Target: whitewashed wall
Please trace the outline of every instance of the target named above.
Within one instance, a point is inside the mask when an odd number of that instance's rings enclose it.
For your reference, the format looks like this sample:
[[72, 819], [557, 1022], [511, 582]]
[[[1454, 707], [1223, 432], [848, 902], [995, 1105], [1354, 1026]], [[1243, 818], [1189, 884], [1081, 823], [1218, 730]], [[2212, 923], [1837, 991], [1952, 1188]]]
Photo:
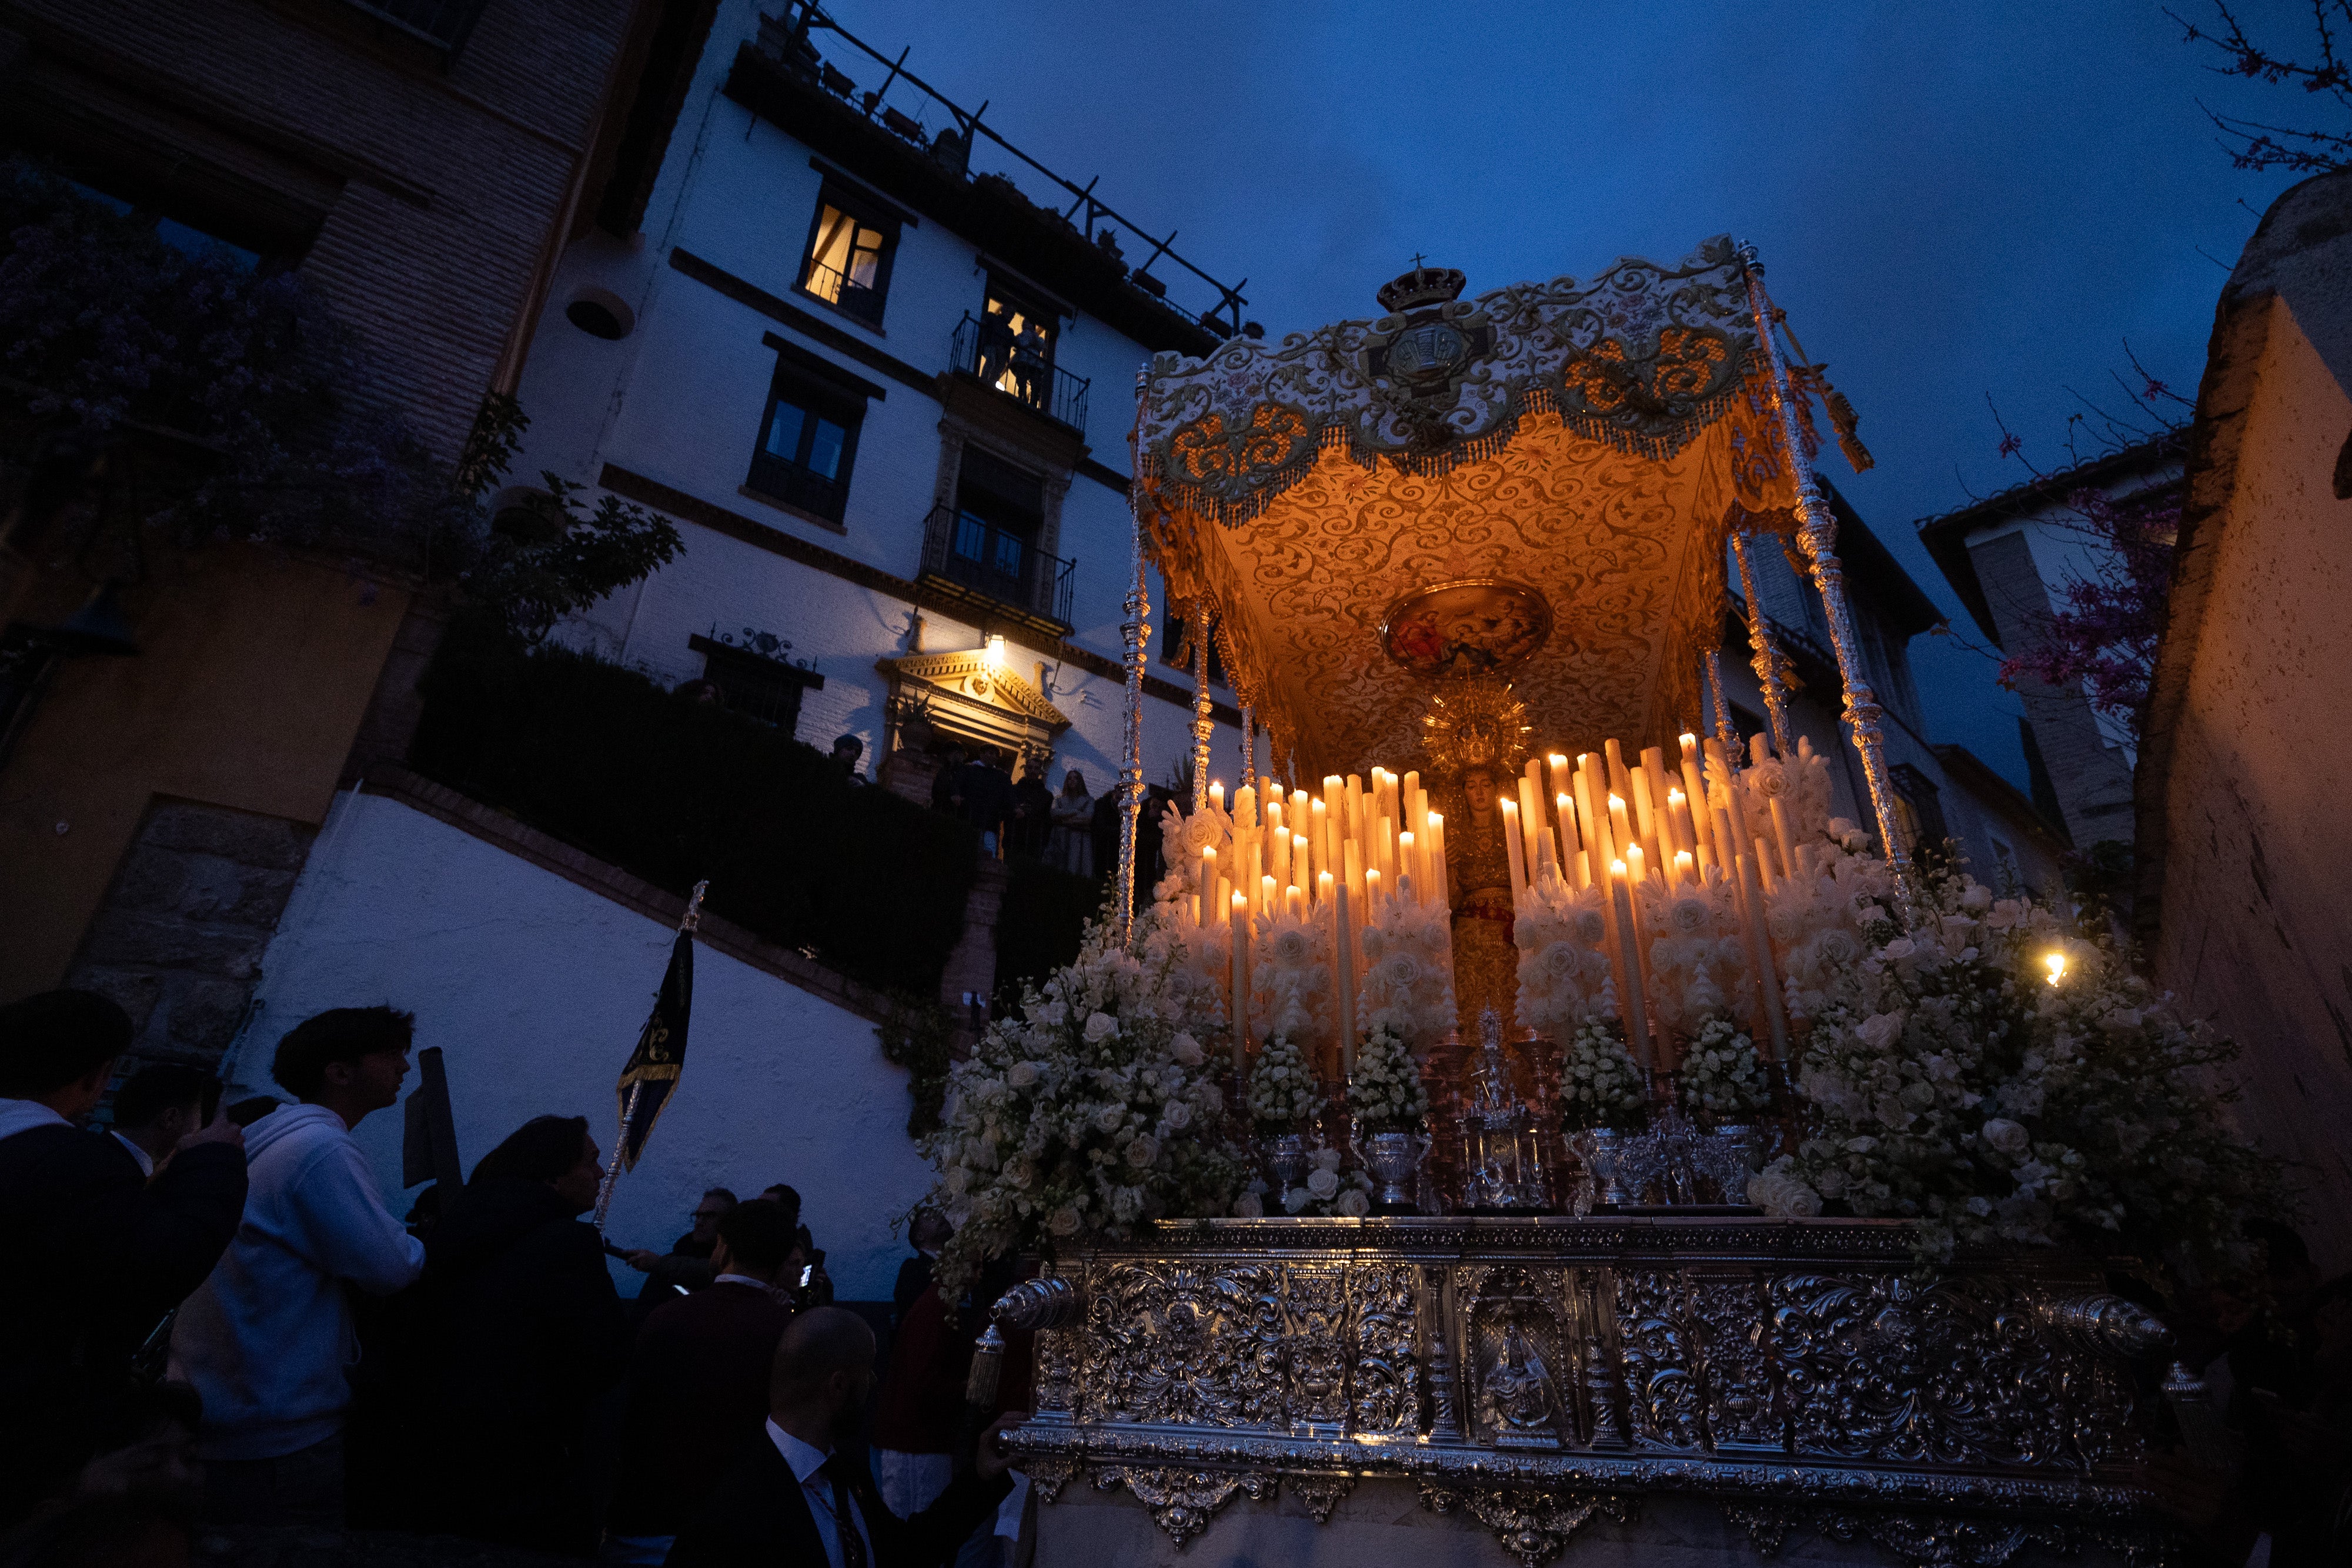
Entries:
[[[444, 1048], [460, 1149], [467, 1166], [533, 1114], [586, 1114], [601, 1147], [610, 1150], [615, 1115], [614, 1082], [652, 1003], [673, 938], [667, 928], [395, 800], [345, 795], [339, 801], [265, 958], [260, 1009], [228, 1067], [237, 1092], [283, 1093], [267, 1076], [278, 1039], [300, 1019], [330, 1008], [387, 1002], [415, 1013], [417, 1044]], [[881, 1058], [872, 1025], [785, 982], [706, 947], [698, 951], [687, 1070], [635, 1171], [621, 1178], [607, 1230], [619, 1244], [667, 1249], [703, 1189], [725, 1185], [745, 1197], [779, 1180], [794, 1185], [841, 1297], [887, 1300], [903, 1249], [889, 1226], [928, 1186], [928, 1170], [905, 1133], [908, 1076]], [[396, 1108], [366, 1120], [356, 1134], [395, 1214], [412, 1200], [400, 1185], [402, 1117]], [[619, 1266], [614, 1275], [625, 1294], [634, 1294], [644, 1277]]]

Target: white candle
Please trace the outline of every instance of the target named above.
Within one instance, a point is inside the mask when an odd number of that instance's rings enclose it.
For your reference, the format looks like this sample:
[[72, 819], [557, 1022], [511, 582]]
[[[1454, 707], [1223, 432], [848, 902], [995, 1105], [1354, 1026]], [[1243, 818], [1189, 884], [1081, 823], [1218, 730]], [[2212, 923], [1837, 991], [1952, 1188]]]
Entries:
[[1654, 1070], [1654, 1053], [1649, 1035], [1629, 886], [1629, 866], [1624, 860], [1612, 862], [1612, 894], [1620, 931], [1620, 963], [1623, 975], [1621, 1011], [1630, 1043], [1645, 1072]]
[[1524, 905], [1527, 890], [1526, 870], [1516, 801], [1499, 799], [1496, 803], [1506, 851], [1515, 913]]
[[1430, 834], [1427, 853], [1430, 873], [1432, 899], [1438, 907], [1450, 907], [1444, 845], [1444, 821], [1442, 813], [1431, 812], [1427, 815]]
[[1232, 1002], [1230, 1011], [1233, 1028], [1233, 1056], [1238, 1083], [1246, 1070], [1246, 1046], [1248, 1032], [1248, 903], [1238, 891], [1231, 896], [1231, 915]]
[[1698, 740], [1695, 734], [1685, 733], [1680, 738], [1681, 756], [1680, 772], [1695, 839], [1693, 846], [1696, 862], [1702, 873], [1717, 859], [1717, 852], [1712, 841], [1712, 823], [1707, 812], [1706, 795], [1700, 775]]
[[1426, 903], [1426, 879], [1421, 869], [1415, 836], [1410, 830], [1399, 833], [1397, 862], [1401, 889], [1405, 882], [1410, 882], [1417, 902]]
[[1334, 885], [1334, 946], [1338, 990], [1335, 1013], [1340, 1041], [1340, 1059], [1343, 1076], [1352, 1071], [1355, 1054], [1354, 1009], [1355, 1005], [1354, 963], [1354, 929], [1349, 888], [1344, 884]]

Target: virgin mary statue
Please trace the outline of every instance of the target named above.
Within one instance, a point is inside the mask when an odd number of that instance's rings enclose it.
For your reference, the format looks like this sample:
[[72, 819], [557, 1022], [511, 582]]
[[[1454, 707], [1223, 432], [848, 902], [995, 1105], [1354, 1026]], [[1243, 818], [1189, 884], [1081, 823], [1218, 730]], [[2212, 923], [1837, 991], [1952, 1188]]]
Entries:
[[1503, 817], [1496, 802], [1514, 779], [1524, 751], [1525, 709], [1499, 680], [1473, 678], [1447, 682], [1433, 698], [1424, 724], [1424, 747], [1444, 818], [1447, 884], [1451, 896], [1454, 987], [1460, 1039], [1475, 1039], [1480, 1015], [1491, 1007], [1501, 1021], [1505, 1039], [1516, 1039], [1517, 948]]

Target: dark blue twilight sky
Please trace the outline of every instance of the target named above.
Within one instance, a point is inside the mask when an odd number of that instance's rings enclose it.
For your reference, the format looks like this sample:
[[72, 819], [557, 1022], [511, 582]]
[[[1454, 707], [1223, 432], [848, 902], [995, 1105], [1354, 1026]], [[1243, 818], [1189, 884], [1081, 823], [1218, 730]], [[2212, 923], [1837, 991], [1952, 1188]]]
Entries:
[[[2126, 340], [2150, 372], [2193, 397], [2219, 290], [2262, 209], [2290, 180], [2232, 172], [2197, 100], [2273, 119], [2302, 116], [2303, 95], [2214, 76], [2156, 5], [2138, 0], [2042, 0], [2037, 4], [1415, 4], [1219, 0], [1140, 5], [1105, 0], [826, 1], [842, 24], [908, 66], [1060, 173], [1098, 187], [1109, 203], [1225, 280], [1248, 277], [1249, 313], [1273, 334], [1375, 311], [1371, 291], [1419, 252], [1467, 273], [1471, 293], [1520, 278], [1591, 275], [1620, 254], [1672, 259], [1719, 231], [1756, 242], [1800, 337], [1856, 404], [1877, 468], [1857, 478], [1831, 452], [1824, 467], [1972, 643], [1977, 632], [1913, 535], [1913, 523], [2027, 477], [2017, 458], [2000, 459], [1988, 392], [2041, 466], [2061, 465], [2070, 387], [2115, 404]], [[1912, 645], [1933, 739], [1963, 743], [2022, 784], [2014, 698], [1996, 685], [1990, 659], [1933, 636]], [[2306, 47], [2309, 11], [2293, 0], [2247, 0], [2240, 14], [2287, 48]], [[877, 72], [844, 57], [862, 86]]]

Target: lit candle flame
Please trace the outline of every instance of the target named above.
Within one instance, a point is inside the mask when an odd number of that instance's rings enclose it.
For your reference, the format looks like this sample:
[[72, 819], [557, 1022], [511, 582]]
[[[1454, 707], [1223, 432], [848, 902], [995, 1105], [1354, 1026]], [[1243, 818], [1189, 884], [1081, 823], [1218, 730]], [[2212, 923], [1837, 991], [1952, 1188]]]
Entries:
[[2053, 951], [2045, 956], [2045, 962], [2049, 969], [2048, 983], [2054, 987], [2060, 983], [2063, 976], [2067, 964], [2066, 956], [2063, 951]]

